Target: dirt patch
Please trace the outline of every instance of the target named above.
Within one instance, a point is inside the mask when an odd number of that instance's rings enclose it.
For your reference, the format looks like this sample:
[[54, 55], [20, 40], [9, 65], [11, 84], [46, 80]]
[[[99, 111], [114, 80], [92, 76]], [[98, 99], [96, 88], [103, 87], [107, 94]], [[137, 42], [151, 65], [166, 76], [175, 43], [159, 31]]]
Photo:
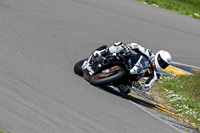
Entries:
[[159, 85], [156, 84], [152, 87], [151, 92], [151, 96], [155, 98], [158, 102], [166, 107], [166, 109], [167, 109], [174, 112], [176, 115], [181, 117], [181, 119], [182, 117], [184, 121], [191, 124], [191, 125], [195, 127], [195, 123], [191, 123], [186, 119], [183, 118], [185, 117], [181, 114], [177, 114], [175, 110], [169, 103], [166, 99], [162, 98], [166, 95], [165, 94], [161, 94], [160, 88]]
[[151, 92], [151, 96], [155, 98], [157, 101], [165, 106], [166, 106], [167, 109], [174, 111], [174, 110], [168, 102], [169, 101], [165, 100], [161, 94], [160, 88], [159, 85], [156, 84], [152, 87]]

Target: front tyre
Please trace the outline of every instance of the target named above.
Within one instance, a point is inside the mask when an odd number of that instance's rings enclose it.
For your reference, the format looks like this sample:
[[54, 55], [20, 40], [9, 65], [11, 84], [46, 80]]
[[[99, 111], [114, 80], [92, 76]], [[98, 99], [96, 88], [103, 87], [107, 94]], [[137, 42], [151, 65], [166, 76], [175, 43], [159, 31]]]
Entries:
[[74, 65], [74, 70], [75, 74], [80, 75], [78, 76], [83, 76], [82, 66], [84, 62], [86, 59], [84, 59], [78, 62]]
[[124, 77], [124, 72], [120, 70], [115, 72], [110, 75], [104, 75], [101, 73], [99, 73], [90, 78], [89, 82], [93, 85], [97, 86], [104, 85], [119, 81]]

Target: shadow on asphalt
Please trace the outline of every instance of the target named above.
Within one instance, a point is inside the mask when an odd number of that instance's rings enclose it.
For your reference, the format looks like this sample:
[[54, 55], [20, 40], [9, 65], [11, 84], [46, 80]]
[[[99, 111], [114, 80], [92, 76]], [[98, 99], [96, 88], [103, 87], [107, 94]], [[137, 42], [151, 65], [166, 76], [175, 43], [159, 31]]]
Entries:
[[112, 87], [105, 85], [103, 86], [99, 86], [98, 88], [110, 93], [117, 96], [127, 100], [129, 100], [138, 104], [144, 106], [148, 108], [155, 108], [155, 105], [149, 103], [137, 98], [133, 97], [129, 95], [127, 95], [119, 91], [118, 91]]
[[[114, 95], [120, 97], [124, 99], [129, 100], [140, 105], [150, 109], [152, 109], [156, 108], [156, 106], [152, 104], [142, 100], [138, 98], [134, 97], [130, 95], [127, 95], [118, 91], [112, 87], [104, 85], [105, 86], [99, 86], [98, 88]], [[163, 119], [166, 119], [166, 121], [170, 121], [170, 122], [175, 124], [176, 127], [182, 130], [187, 132], [187, 131], [189, 132], [200, 133], [200, 131], [196, 129], [191, 125], [190, 124], [178, 119], [175, 119], [175, 117], [170, 117], [169, 115], [166, 115], [167, 117]], [[173, 114], [171, 115], [173, 116]], [[171, 118], [173, 119], [170, 119]]]

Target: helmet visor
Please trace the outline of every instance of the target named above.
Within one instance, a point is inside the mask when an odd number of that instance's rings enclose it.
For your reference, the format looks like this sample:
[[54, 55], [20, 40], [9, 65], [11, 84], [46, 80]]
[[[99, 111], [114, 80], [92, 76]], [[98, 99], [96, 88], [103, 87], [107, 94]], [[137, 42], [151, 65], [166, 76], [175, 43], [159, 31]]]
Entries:
[[157, 58], [158, 62], [158, 63], [162, 69], [165, 69], [169, 64], [162, 59], [159, 53]]

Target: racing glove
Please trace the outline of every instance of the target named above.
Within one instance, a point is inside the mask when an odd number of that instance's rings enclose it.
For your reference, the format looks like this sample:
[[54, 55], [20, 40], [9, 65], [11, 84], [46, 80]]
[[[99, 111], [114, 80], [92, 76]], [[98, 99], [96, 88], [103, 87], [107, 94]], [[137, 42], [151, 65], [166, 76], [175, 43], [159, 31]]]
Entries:
[[92, 54], [95, 56], [101, 56], [102, 51], [96, 51]]
[[109, 48], [105, 48], [107, 49], [99, 50], [94, 51], [93, 55], [96, 56], [103, 56], [111, 54], [109, 50]]

